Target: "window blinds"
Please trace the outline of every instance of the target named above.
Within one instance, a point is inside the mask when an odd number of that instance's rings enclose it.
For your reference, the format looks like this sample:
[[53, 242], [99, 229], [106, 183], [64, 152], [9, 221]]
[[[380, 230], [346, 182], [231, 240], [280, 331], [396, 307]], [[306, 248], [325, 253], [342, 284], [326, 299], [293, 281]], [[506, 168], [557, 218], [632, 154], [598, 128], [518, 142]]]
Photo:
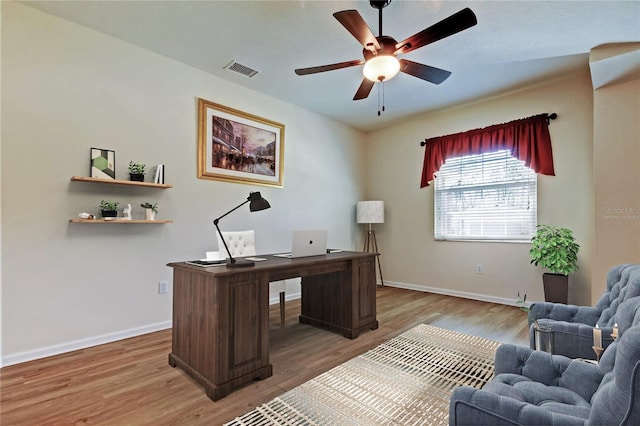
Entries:
[[500, 240], [529, 241], [535, 232], [537, 219], [537, 179], [534, 171], [512, 156], [508, 149], [492, 152], [447, 159], [436, 175], [434, 191], [435, 227], [434, 234], [436, 239], [445, 240]]

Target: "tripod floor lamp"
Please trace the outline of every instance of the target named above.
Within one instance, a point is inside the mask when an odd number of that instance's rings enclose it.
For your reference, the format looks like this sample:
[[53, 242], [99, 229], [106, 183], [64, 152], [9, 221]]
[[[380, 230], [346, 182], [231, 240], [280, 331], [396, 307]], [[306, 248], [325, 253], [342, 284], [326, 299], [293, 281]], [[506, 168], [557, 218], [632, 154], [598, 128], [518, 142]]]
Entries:
[[377, 254], [376, 259], [380, 276], [381, 284], [384, 285], [382, 274], [378, 248], [375, 233], [372, 227], [372, 224], [377, 223], [384, 223], [384, 201], [361, 201], [357, 203], [357, 223], [361, 223], [368, 224], [367, 234], [366, 234], [363, 251], [375, 253]]

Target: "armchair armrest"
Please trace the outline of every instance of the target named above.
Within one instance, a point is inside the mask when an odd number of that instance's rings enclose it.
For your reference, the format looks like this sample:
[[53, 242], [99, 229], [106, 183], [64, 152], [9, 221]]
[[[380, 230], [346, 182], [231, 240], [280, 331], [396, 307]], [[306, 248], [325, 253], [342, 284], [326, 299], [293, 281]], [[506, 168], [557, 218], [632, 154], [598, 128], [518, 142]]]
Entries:
[[[553, 332], [554, 354], [563, 355], [570, 358], [596, 359], [595, 353], [592, 348], [594, 343], [593, 338], [593, 326], [586, 324], [542, 319], [538, 321], [542, 325], [550, 327]], [[615, 340], [610, 336], [613, 331], [611, 327], [602, 327], [602, 344], [605, 349]], [[534, 324], [530, 324], [530, 347], [535, 348]]]
[[558, 321], [563, 321], [571, 323], [580, 323], [595, 326], [602, 313], [598, 308], [587, 306], [567, 305], [556, 303], [543, 302], [545, 303], [535, 303], [531, 306], [529, 314], [529, 324], [536, 320], [545, 319], [550, 319]]
[[469, 387], [460, 387], [455, 389], [450, 400], [449, 421], [449, 426], [476, 425], [549, 425], [553, 424], [572, 425], [584, 425], [584, 419], [560, 413], [554, 413], [541, 407], [524, 402], [517, 399], [482, 390]]
[[522, 408], [526, 404], [518, 400], [504, 398], [497, 394], [470, 387], [464, 386], [455, 389], [451, 397], [449, 409], [449, 426], [494, 425], [518, 425], [517, 414]]

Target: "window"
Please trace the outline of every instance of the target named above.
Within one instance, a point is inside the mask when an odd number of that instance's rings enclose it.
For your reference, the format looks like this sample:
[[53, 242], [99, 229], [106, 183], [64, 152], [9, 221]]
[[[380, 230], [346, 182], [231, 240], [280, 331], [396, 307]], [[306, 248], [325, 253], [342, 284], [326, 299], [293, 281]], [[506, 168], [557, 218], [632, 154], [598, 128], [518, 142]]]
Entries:
[[508, 149], [492, 152], [447, 159], [445, 163], [436, 174], [434, 194], [435, 238], [441, 240], [496, 240], [529, 241], [536, 231], [537, 205], [537, 181], [535, 172], [518, 159], [513, 157]]

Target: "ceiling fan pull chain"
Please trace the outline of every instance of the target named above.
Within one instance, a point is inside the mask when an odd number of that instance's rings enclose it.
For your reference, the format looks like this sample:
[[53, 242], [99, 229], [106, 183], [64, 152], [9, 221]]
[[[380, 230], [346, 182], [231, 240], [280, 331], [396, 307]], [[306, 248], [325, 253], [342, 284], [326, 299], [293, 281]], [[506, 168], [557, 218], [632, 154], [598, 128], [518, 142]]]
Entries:
[[[381, 116], [381, 112], [385, 112], [384, 99], [384, 80], [381, 80], [378, 86], [378, 116]], [[381, 100], [381, 90], [382, 92], [382, 103]]]
[[382, 81], [382, 110], [384, 113], [385, 109], [385, 94], [384, 85], [384, 81]]

